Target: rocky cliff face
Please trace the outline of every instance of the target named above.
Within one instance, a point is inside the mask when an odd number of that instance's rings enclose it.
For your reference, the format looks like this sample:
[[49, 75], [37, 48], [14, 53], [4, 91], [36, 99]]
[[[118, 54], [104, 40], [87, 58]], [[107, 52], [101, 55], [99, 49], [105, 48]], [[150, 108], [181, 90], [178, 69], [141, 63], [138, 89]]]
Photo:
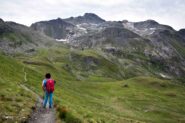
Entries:
[[32, 29], [43, 33], [44, 34], [51, 37], [55, 39], [61, 39], [66, 38], [67, 34], [73, 33], [72, 32], [74, 29], [74, 25], [66, 22], [59, 18], [58, 19], [47, 21], [43, 21], [32, 24], [31, 27]]

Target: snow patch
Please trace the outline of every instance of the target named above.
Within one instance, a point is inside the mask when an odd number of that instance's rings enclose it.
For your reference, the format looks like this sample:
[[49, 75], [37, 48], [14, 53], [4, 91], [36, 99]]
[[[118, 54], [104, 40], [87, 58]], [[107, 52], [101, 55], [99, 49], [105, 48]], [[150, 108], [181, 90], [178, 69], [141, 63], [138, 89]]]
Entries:
[[150, 30], [156, 30], [156, 28], [150, 28]]
[[159, 74], [162, 78], [171, 79], [171, 77], [162, 73]]
[[81, 24], [77, 24], [79, 25], [76, 25], [78, 29], [83, 31], [83, 32], [87, 33], [87, 29], [81, 26]]
[[56, 41], [61, 42], [66, 42], [67, 44], [68, 40], [66, 39], [56, 39]]
[[122, 23], [125, 28], [130, 29], [135, 29], [134, 26], [135, 25], [131, 22], [126, 22], [128, 23]]
[[156, 28], [147, 28], [139, 29], [134, 27], [134, 23], [132, 22], [127, 22], [125, 23], [126, 22], [122, 23], [124, 27], [142, 36], [151, 35], [156, 31]]

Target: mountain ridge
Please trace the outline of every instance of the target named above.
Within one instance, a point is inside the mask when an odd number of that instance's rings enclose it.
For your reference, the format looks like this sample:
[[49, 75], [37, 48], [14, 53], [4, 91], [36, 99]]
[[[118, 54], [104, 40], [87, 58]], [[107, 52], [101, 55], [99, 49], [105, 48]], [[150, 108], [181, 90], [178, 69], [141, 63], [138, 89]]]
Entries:
[[35, 48], [40, 47], [46, 47], [49, 45], [53, 45], [55, 44], [55, 40], [54, 42], [53, 39], [47, 36], [42, 34], [39, 32], [34, 31], [30, 28], [24, 25], [13, 22], [8, 21], [8, 22], [1, 21], [0, 24], [0, 49], [4, 52], [10, 54], [14, 54], [20, 52], [27, 52], [34, 51]]
[[105, 22], [105, 20], [101, 18], [97, 15], [93, 13], [86, 13], [82, 16], [72, 17], [64, 19], [64, 21], [71, 23], [77, 25], [75, 24], [86, 23], [92, 23], [96, 24], [100, 23]]
[[[185, 51], [184, 39], [185, 40], [179, 32], [174, 30], [172, 27], [166, 25], [162, 25], [157, 22], [153, 20], [148, 20], [139, 22], [119, 21], [106, 21], [102, 19], [98, 16], [94, 14], [90, 13], [86, 13], [82, 16], [73, 17], [64, 19], [59, 18], [47, 21], [43, 21], [37, 22], [32, 24], [29, 29], [37, 32], [43, 34], [41, 35], [46, 35], [52, 39], [51, 44], [54, 43], [62, 44], [64, 43], [70, 47], [80, 49], [91, 49], [95, 50], [99, 49], [107, 54], [111, 54], [117, 58], [120, 56], [129, 56], [126, 54], [133, 54], [130, 56], [134, 57], [139, 54], [146, 58], [151, 60], [145, 62], [149, 63], [162, 65], [161, 72], [165, 72], [172, 75], [175, 68], [175, 76], [182, 76], [185, 71], [184, 67]], [[34, 43], [31, 43], [32, 46]]]
[[[70, 30], [70, 31], [63, 39], [71, 46], [78, 48], [92, 48], [97, 49], [95, 48], [105, 49], [106, 51], [110, 51], [115, 50], [114, 53], [118, 51], [121, 52], [128, 52], [126, 53], [135, 52], [139, 52], [147, 57], [151, 59], [156, 60], [155, 62], [162, 62], [159, 64], [167, 64], [163, 69], [167, 69], [164, 71], [173, 71], [173, 65], [176, 69], [176, 75], [182, 76], [184, 67], [181, 68], [180, 66], [184, 66], [185, 57], [184, 52], [185, 54], [185, 46], [184, 44], [185, 40], [178, 32], [168, 25], [164, 25], [159, 23], [154, 20], [148, 20], [139, 22], [119, 21], [101, 21], [100, 23], [96, 23], [89, 21], [78, 21], [78, 18], [82, 18], [88, 16], [93, 16], [100, 18], [94, 14], [84, 14], [84, 16], [73, 17], [66, 19], [61, 19], [74, 25], [74, 28]], [[73, 22], [68, 21], [73, 19]], [[170, 63], [172, 59], [173, 63]]]

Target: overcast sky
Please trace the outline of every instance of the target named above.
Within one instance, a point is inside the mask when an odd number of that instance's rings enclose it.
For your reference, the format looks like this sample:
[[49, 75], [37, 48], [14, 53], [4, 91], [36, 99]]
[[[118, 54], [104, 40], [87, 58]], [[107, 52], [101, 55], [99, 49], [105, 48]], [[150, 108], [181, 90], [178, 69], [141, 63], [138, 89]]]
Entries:
[[88, 12], [89, 13], [94, 13], [106, 20], [122, 20], [137, 21], [141, 21], [149, 19], [153, 19], [159, 22], [159, 23], [166, 24], [171, 26], [177, 30], [181, 28], [185, 28], [185, 0], [0, 0], [0, 18], [6, 21], [14, 21], [18, 23], [24, 24], [29, 26], [32, 22], [33, 23], [37, 21], [53, 19], [60, 17], [61, 18], [66, 18], [72, 16], [78, 16]]

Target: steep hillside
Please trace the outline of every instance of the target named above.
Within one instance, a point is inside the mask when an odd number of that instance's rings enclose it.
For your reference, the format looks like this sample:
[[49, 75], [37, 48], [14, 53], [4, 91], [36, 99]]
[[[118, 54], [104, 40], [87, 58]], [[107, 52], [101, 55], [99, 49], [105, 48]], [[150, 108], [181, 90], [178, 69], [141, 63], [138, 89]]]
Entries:
[[[178, 76], [183, 76], [184, 72], [185, 55], [185, 40], [179, 35], [177, 31], [176, 31], [172, 28], [171, 27], [166, 25], [162, 25], [153, 20], [146, 20], [148, 21], [137, 22], [133, 22], [123, 21], [123, 26], [131, 31], [135, 32], [136, 33], [144, 38], [149, 40], [152, 45], [153, 49], [152, 54], [150, 54], [152, 57], [162, 64], [166, 64], [165, 66], [166, 70], [172, 73], [176, 73], [174, 74]], [[146, 52], [145, 52], [145, 53], [149, 54]]]
[[74, 25], [66, 22], [59, 18], [55, 20], [45, 21], [38, 22], [31, 25], [31, 28], [34, 30], [42, 32], [42, 33], [47, 35], [55, 39], [62, 39], [66, 37], [70, 32], [71, 34], [74, 27]]
[[171, 27], [166, 25], [162, 25], [153, 20], [146, 20], [148, 21], [137, 22], [133, 22], [123, 21], [123, 23], [124, 27], [136, 33], [144, 38], [149, 39], [153, 45], [153, 47], [155, 47], [159, 53], [160, 58], [161, 57], [163, 57], [166, 59], [174, 57], [183, 57], [184, 59], [184, 53], [183, 49], [185, 48], [185, 40]]
[[40, 47], [45, 47], [50, 46], [55, 44], [54, 40], [44, 35], [34, 31], [28, 27], [27, 27], [23, 25], [12, 22], [4, 22], [2, 19], [0, 22], [0, 49], [6, 53], [13, 54], [21, 52], [33, 52], [35, 48]]
[[[78, 47], [91, 48], [106, 47], [123, 48], [127, 48], [131, 50], [133, 49], [131, 48], [136, 48], [140, 45], [144, 46], [145, 45], [150, 45], [149, 42], [138, 35], [126, 29], [117, 27], [111, 27], [103, 29], [101, 31], [92, 33], [89, 33], [85, 35], [82, 35], [73, 39], [70, 43], [72, 46], [74, 45]], [[143, 46], [142, 48], [144, 48]]]
[[[26, 67], [25, 66], [14, 59], [4, 56], [1, 53], [0, 56], [0, 76], [1, 74], [0, 85], [0, 122], [8, 122], [6, 123], [13, 122], [25, 122], [31, 113], [32, 111], [32, 107], [34, 106], [36, 99], [35, 95], [32, 94], [28, 92], [28, 91], [21, 87], [21, 84], [23, 84], [26, 82], [24, 77], [25, 77], [24, 69], [26, 69]], [[28, 69], [30, 77], [31, 76], [35, 76], [35, 78], [39, 76], [34, 73], [33, 73], [29, 70]]]

